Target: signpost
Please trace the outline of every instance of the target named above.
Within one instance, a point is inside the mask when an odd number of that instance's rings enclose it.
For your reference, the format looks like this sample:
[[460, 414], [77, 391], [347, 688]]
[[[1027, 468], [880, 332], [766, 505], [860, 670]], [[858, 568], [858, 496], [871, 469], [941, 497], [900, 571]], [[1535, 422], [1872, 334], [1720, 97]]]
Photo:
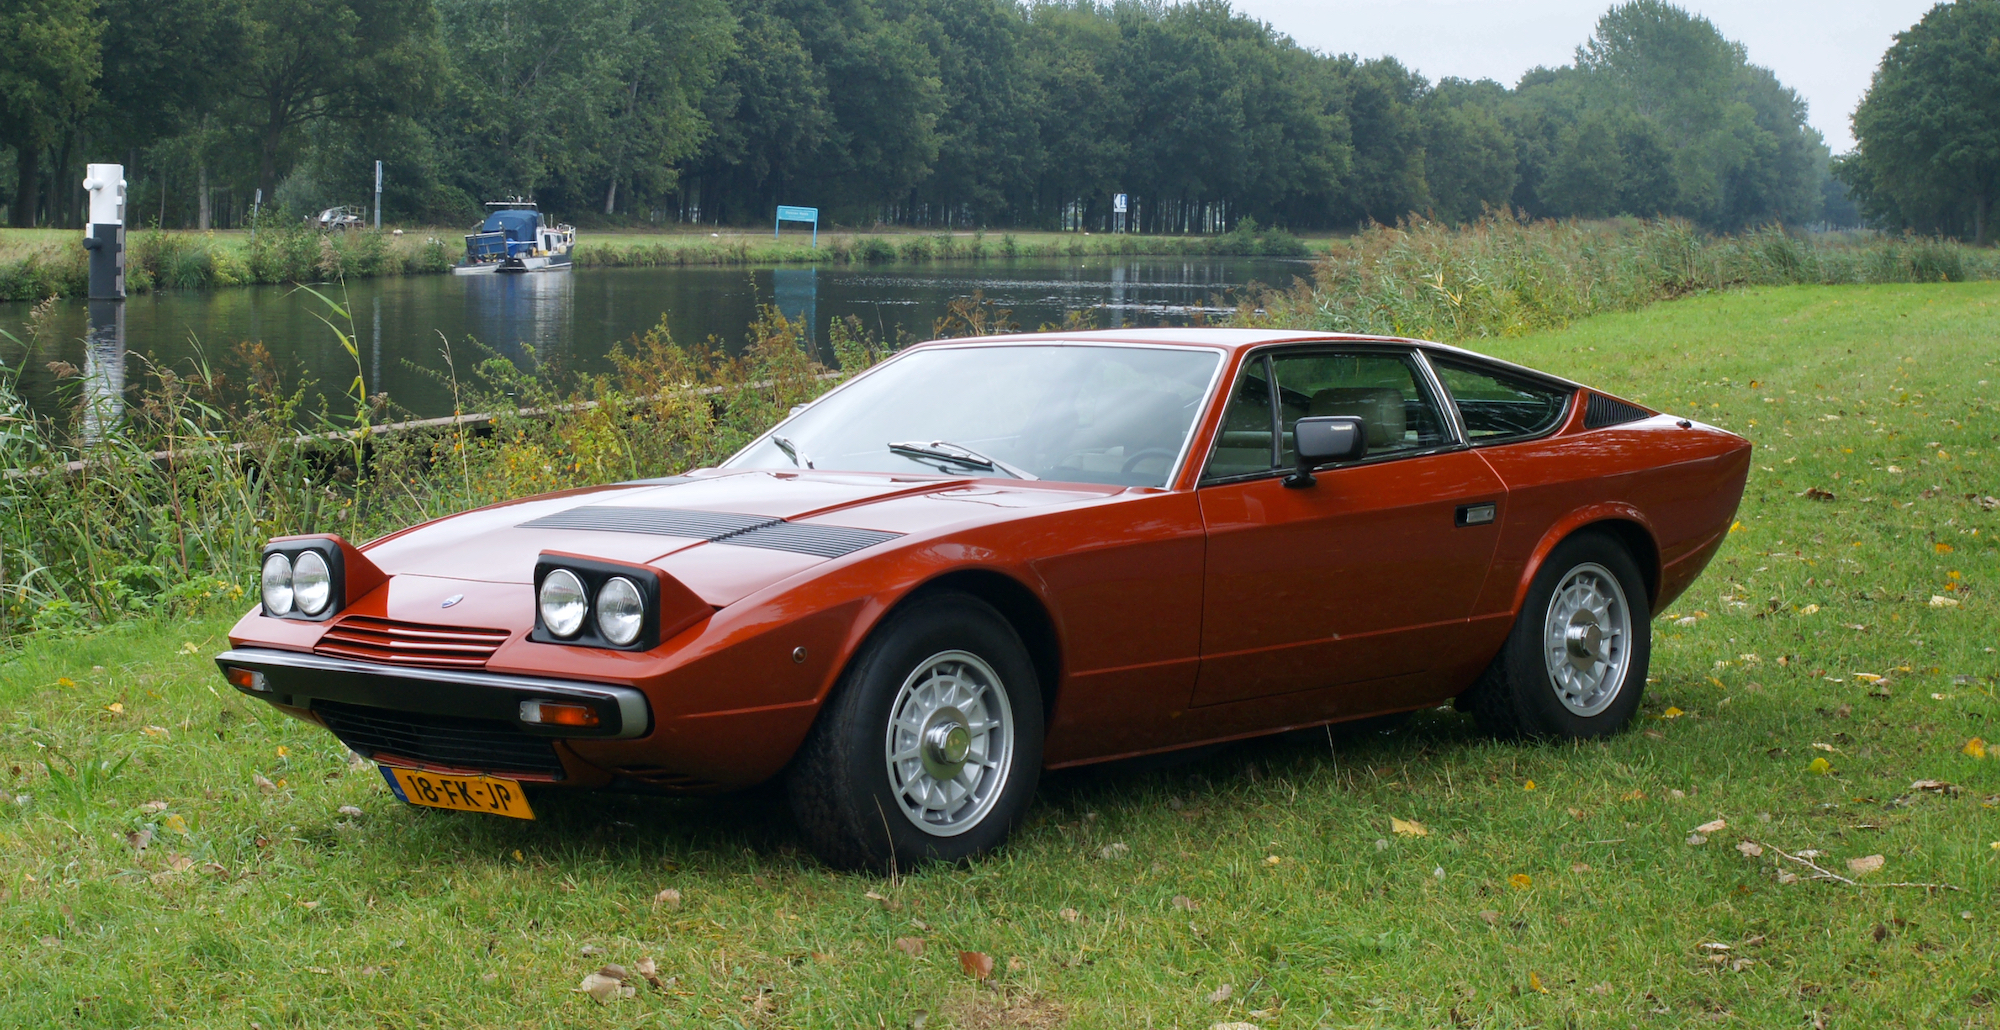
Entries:
[[783, 221], [809, 222], [813, 224], [812, 245], [817, 246], [818, 209], [814, 207], [807, 207], [780, 205], [776, 209], [776, 215], [774, 221], [774, 239], [778, 238]]
[[378, 159], [375, 163], [374, 196], [374, 228], [379, 231], [381, 227], [381, 202], [383, 182], [383, 162]]
[[1124, 193], [1116, 193], [1113, 198], [1113, 211], [1116, 216], [1116, 224], [1113, 231], [1124, 232], [1128, 207], [1128, 195]]

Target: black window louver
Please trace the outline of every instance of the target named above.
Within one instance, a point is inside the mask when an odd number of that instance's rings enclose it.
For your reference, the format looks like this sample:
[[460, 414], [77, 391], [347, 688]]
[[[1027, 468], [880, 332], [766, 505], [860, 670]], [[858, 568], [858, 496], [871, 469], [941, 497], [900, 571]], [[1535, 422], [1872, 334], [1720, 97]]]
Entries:
[[1586, 429], [1594, 429], [1637, 421], [1650, 417], [1650, 412], [1637, 406], [1610, 398], [1593, 392], [1588, 397], [1584, 423]]

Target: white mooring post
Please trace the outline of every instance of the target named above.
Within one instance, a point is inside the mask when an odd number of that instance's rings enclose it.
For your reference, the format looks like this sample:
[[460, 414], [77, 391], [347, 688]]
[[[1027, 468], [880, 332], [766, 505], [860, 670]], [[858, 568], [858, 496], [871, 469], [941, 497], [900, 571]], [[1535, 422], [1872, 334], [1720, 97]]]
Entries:
[[89, 331], [85, 357], [88, 398], [83, 412], [82, 439], [95, 444], [122, 414], [125, 355], [124, 321], [125, 279], [125, 219], [126, 185], [121, 164], [89, 164], [83, 186], [89, 193], [89, 222], [83, 243], [89, 255]]
[[378, 159], [375, 163], [374, 196], [374, 228], [379, 231], [381, 227], [381, 201], [383, 181], [383, 162]]

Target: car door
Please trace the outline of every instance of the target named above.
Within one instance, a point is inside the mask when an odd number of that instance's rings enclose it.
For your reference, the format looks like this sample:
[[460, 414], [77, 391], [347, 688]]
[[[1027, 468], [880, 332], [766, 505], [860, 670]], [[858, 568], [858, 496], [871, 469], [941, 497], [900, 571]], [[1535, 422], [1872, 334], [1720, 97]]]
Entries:
[[[1242, 366], [1197, 492], [1206, 536], [1201, 659], [1194, 704], [1213, 704], [1355, 683], [1357, 713], [1421, 702], [1421, 680], [1453, 628], [1467, 619], [1494, 550], [1504, 497], [1503, 485], [1483, 459], [1466, 446], [1427, 367], [1411, 348], [1324, 345], [1281, 348], [1251, 356]], [[1290, 434], [1299, 417], [1357, 415], [1367, 424], [1368, 452], [1361, 460], [1318, 471], [1311, 487], [1290, 487], [1284, 481], [1294, 462]]]

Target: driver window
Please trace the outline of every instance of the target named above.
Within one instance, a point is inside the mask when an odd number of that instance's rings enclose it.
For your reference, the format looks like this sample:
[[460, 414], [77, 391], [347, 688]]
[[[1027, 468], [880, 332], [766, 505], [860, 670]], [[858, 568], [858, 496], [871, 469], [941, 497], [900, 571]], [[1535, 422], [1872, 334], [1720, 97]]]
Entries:
[[1429, 392], [1421, 386], [1417, 369], [1409, 355], [1390, 353], [1317, 353], [1277, 356], [1272, 362], [1282, 427], [1279, 466], [1288, 467], [1296, 460], [1292, 445], [1292, 430], [1299, 418], [1311, 416], [1355, 416], [1366, 424], [1368, 458], [1426, 451], [1451, 443], [1442, 415]]
[[1203, 472], [1202, 481], [1209, 482], [1245, 475], [1267, 472], [1275, 466], [1277, 454], [1273, 436], [1274, 414], [1269, 383], [1269, 358], [1256, 357], [1246, 363], [1232, 392], [1210, 458]]

